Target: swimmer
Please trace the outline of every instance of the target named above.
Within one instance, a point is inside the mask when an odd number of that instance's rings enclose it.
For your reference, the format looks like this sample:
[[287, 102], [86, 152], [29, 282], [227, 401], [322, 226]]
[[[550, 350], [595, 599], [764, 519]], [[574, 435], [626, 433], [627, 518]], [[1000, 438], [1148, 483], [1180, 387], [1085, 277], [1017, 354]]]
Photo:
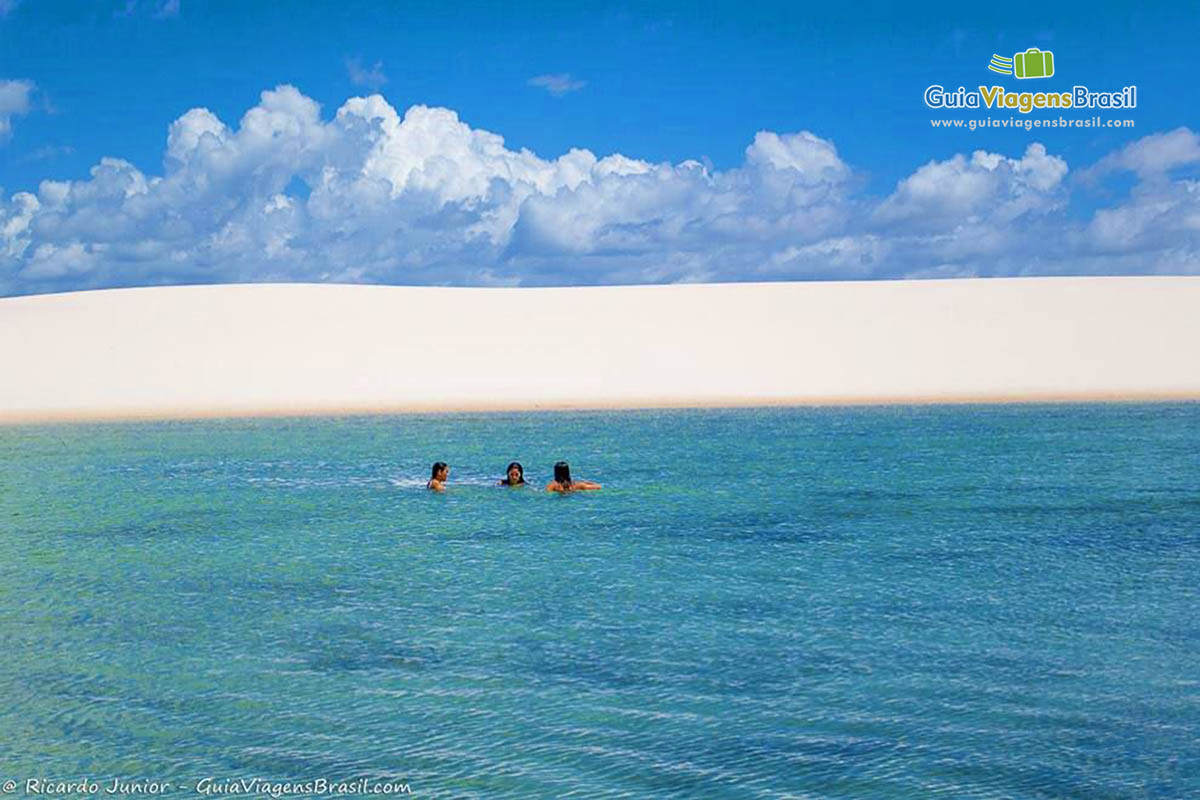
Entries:
[[567, 493], [585, 490], [598, 490], [602, 488], [601, 484], [580, 479], [571, 479], [569, 464], [563, 460], [554, 464], [554, 480], [547, 485], [546, 490], [550, 492]]
[[506, 477], [499, 481], [499, 485], [508, 486], [522, 486], [526, 484], [523, 474], [523, 466], [518, 462], [511, 462], [506, 469]]
[[427, 484], [426, 488], [432, 491], [439, 492], [443, 492], [447, 489], [445, 485], [448, 479], [449, 471], [448, 465], [444, 462], [437, 461], [433, 464], [431, 470], [431, 477]]

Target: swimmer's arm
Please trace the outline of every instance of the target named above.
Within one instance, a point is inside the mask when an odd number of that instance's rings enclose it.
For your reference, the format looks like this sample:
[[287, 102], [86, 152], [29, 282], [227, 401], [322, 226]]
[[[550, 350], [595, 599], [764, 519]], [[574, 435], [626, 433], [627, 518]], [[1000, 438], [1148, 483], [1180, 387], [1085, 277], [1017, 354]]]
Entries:
[[583, 480], [573, 481], [573, 488], [581, 490], [599, 490], [603, 487], [601, 484], [596, 482]]

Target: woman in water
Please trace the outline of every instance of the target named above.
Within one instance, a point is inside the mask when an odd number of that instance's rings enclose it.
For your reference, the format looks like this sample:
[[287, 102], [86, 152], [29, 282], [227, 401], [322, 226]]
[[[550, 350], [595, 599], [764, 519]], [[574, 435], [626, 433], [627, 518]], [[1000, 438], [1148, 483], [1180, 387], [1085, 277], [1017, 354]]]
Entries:
[[511, 462], [506, 469], [506, 477], [499, 481], [499, 485], [508, 486], [522, 486], [526, 484], [523, 474], [523, 466], [518, 462]]
[[448, 480], [449, 468], [445, 462], [437, 461], [432, 466], [431, 473], [431, 477], [427, 484], [427, 489], [437, 492], [444, 492], [446, 488], [445, 484]]
[[546, 490], [550, 492], [567, 493], [585, 490], [598, 490], [602, 488], [601, 484], [580, 479], [571, 479], [569, 464], [563, 460], [554, 464], [554, 480], [547, 485]]

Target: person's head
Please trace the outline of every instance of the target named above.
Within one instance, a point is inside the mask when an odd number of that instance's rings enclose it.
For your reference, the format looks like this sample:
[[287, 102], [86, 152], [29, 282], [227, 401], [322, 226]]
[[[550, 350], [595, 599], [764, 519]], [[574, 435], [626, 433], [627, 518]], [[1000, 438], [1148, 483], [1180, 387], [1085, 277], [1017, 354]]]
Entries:
[[568, 462], [560, 461], [554, 465], [554, 481], [565, 486], [571, 484], [571, 479], [570, 470]]
[[432, 464], [431, 475], [431, 480], [445, 481], [448, 476], [449, 466], [444, 462], [439, 461]]
[[503, 482], [507, 485], [518, 485], [524, 483], [523, 468], [520, 463], [515, 461], [508, 464], [506, 471], [506, 476]]

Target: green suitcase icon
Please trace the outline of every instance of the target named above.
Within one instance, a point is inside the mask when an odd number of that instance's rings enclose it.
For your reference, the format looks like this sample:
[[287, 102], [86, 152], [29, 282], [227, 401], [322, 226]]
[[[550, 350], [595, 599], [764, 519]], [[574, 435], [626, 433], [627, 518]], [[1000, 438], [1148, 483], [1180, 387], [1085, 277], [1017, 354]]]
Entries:
[[1052, 51], [1042, 51], [1037, 48], [1030, 48], [1023, 53], [1015, 53], [1014, 58], [1014, 73], [1017, 78], [1021, 79], [1050, 77], [1054, 75], [1054, 60]]

